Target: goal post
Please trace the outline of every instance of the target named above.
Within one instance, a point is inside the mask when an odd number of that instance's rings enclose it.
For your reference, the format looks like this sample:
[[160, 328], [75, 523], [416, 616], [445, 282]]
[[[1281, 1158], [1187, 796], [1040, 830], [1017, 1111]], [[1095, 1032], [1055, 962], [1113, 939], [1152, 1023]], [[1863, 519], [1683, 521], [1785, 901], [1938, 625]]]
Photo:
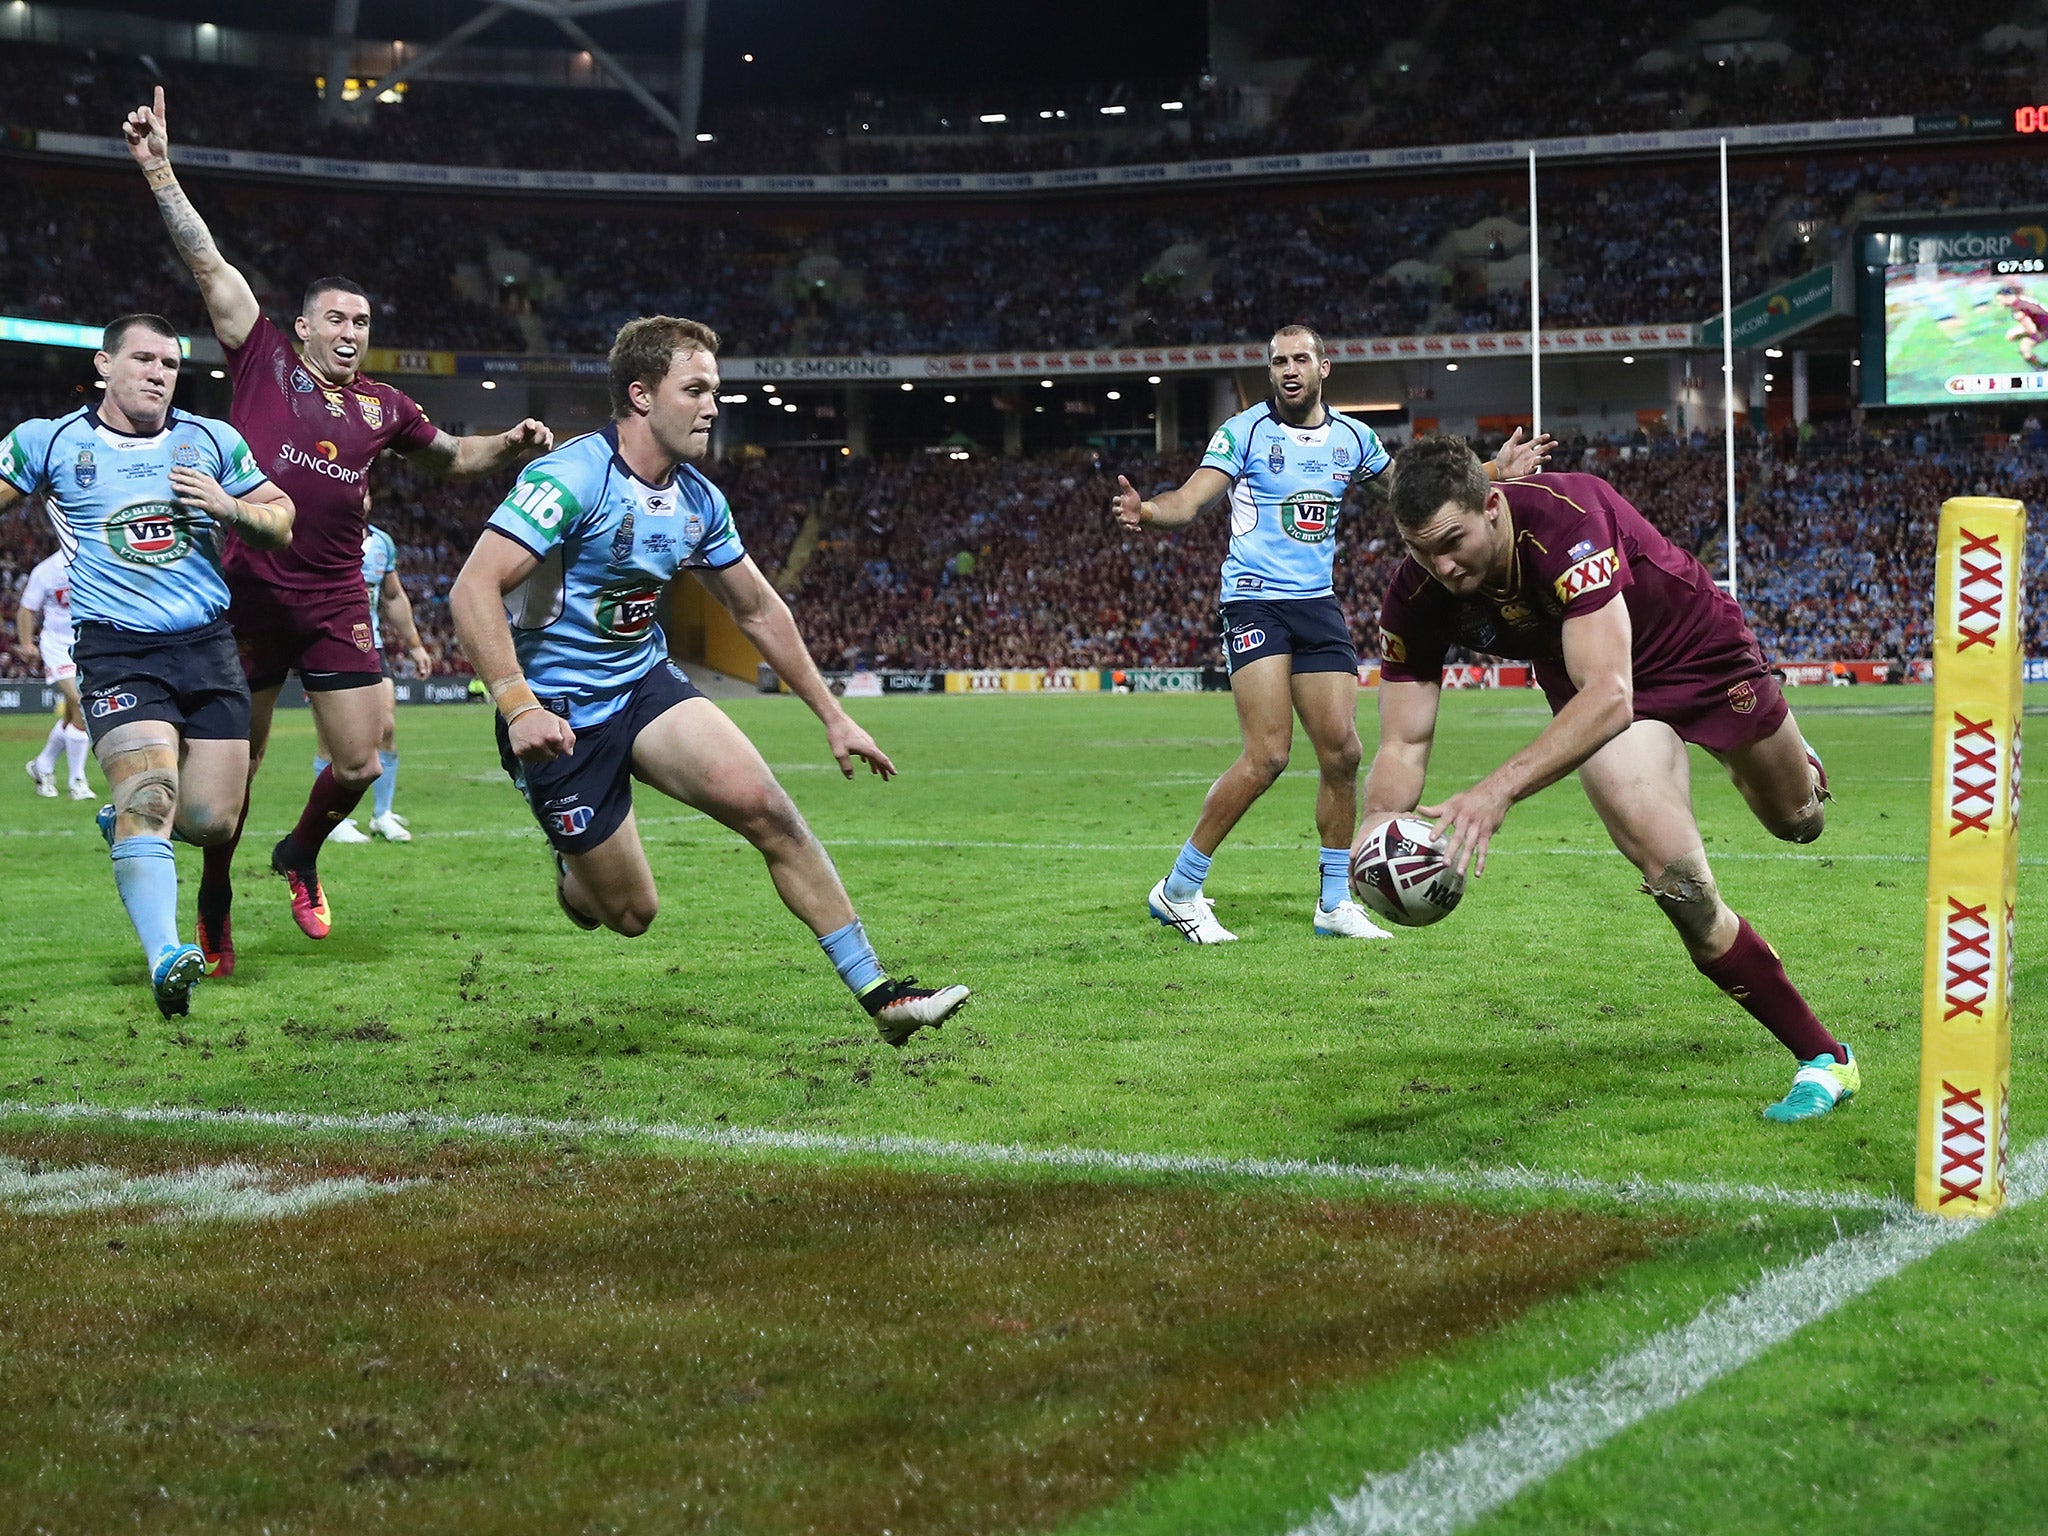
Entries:
[[1919, 1209], [1944, 1216], [1987, 1216], [2003, 1204], [2007, 1172], [2011, 1001], [2021, 767], [2025, 510], [2018, 500], [1966, 496], [1943, 502], [1939, 523], [1934, 633], [1934, 716], [1915, 1196]]

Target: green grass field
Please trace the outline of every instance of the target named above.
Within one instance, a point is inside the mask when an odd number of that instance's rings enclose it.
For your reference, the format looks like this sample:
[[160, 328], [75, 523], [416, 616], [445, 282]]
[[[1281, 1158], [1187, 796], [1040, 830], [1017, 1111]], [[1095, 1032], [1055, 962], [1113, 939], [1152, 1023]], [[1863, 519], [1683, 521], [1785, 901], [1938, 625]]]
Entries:
[[[1707, 758], [1695, 758], [1695, 796], [1720, 883], [1863, 1062], [1864, 1094], [1825, 1121], [1785, 1129], [1758, 1117], [1790, 1080], [1785, 1053], [1697, 974], [1570, 782], [1516, 809], [1455, 916], [1382, 945], [1314, 940], [1315, 839], [1308, 749], [1219, 854], [1207, 888], [1240, 944], [1198, 951], [1148, 920], [1143, 901], [1237, 743], [1228, 697], [924, 698], [854, 705], [903, 770], [896, 783], [839, 780], [812, 717], [787, 698], [731, 705], [826, 841], [891, 968], [976, 989], [963, 1015], [899, 1053], [883, 1046], [745, 847], [709, 821], [641, 792], [641, 820], [665, 906], [643, 939], [576, 933], [555, 910], [542, 839], [496, 766], [482, 710], [403, 713], [399, 804], [418, 841], [327, 851], [334, 937], [305, 941], [260, 860], [303, 797], [309, 717], [283, 718], [250, 820], [233, 981], [201, 985], [188, 1020], [158, 1019], [86, 805], [36, 799], [18, 769], [0, 782], [6, 945], [0, 977], [0, 1470], [11, 1528], [1287, 1532], [1380, 1475], [1467, 1440], [1545, 1389], [1654, 1342], [1763, 1276], [1895, 1233], [1912, 1181], [1928, 748], [1927, 689], [1793, 692], [1838, 793], [1825, 840], [1799, 850], [1769, 840]], [[2048, 1211], [2030, 1203], [1910, 1266], [1471, 1516], [1322, 1528], [1516, 1531], [2024, 1529], [2048, 1517]], [[1431, 789], [1469, 783], [1542, 727], [1539, 697], [1448, 695]], [[255, 1215], [163, 1191], [230, 1160], [267, 1190], [362, 1178], [383, 1194]], [[2041, 876], [2022, 868], [2014, 1150], [2039, 1135], [2029, 914]], [[0, 739], [25, 758], [44, 725], [16, 717]], [[198, 858], [181, 848], [187, 928]]]

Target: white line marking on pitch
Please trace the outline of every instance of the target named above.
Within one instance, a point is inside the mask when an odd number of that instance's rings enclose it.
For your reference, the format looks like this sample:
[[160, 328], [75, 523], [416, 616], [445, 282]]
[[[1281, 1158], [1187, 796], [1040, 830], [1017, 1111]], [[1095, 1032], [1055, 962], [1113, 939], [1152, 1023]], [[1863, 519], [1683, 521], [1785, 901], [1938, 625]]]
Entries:
[[1902, 1210], [1896, 1198], [1849, 1191], [1810, 1190], [1708, 1181], [1607, 1180], [1519, 1167], [1470, 1170], [1189, 1154], [1127, 1152], [1088, 1148], [1047, 1148], [890, 1135], [865, 1136], [637, 1121], [623, 1118], [555, 1119], [492, 1114], [456, 1115], [419, 1111], [347, 1115], [162, 1106], [129, 1108], [72, 1102], [46, 1105], [0, 1102], [0, 1117], [163, 1125], [240, 1126], [363, 1133], [458, 1134], [509, 1138], [580, 1137], [640, 1138], [719, 1150], [795, 1152], [841, 1157], [903, 1159], [973, 1166], [1023, 1167], [1148, 1175], [1166, 1174], [1277, 1180], [1304, 1178], [1368, 1185], [1441, 1190], [1449, 1194], [1550, 1192], [1633, 1203], [1677, 1203], [1831, 1210]]
[[10, 1156], [0, 1155], [0, 1206], [25, 1215], [56, 1215], [140, 1207], [156, 1207], [164, 1220], [259, 1220], [288, 1216], [410, 1187], [416, 1180], [377, 1182], [357, 1176], [318, 1180], [274, 1190], [272, 1173], [237, 1161], [152, 1175], [131, 1175], [99, 1165], [37, 1168]]
[[[1872, 1232], [1841, 1239], [1802, 1262], [1766, 1273], [1749, 1286], [1710, 1305], [1688, 1324], [1670, 1330], [1582, 1375], [1554, 1383], [1493, 1424], [1448, 1449], [1425, 1451], [1400, 1471], [1373, 1475], [1351, 1496], [1332, 1496], [1331, 1509], [1292, 1529], [1288, 1536], [1446, 1536], [1475, 1522], [1645, 1418], [1675, 1406], [1907, 1267], [1978, 1229], [1980, 1222], [1927, 1217], [1916, 1213], [1898, 1215]], [[2048, 1191], [2048, 1141], [2037, 1141], [2015, 1159], [2007, 1204], [2017, 1207]]]

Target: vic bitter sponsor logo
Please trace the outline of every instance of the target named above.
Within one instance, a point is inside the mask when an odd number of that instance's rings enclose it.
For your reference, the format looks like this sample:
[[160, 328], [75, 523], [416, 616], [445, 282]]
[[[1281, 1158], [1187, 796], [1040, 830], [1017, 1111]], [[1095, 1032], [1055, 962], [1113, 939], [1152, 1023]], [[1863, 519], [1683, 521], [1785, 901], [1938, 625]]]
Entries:
[[338, 464], [335, 459], [338, 451], [333, 443], [323, 440], [318, 446], [321, 451], [318, 455], [308, 453], [289, 440], [282, 445], [279, 455], [280, 463], [304, 469], [345, 484], [356, 485], [363, 481], [363, 471]]

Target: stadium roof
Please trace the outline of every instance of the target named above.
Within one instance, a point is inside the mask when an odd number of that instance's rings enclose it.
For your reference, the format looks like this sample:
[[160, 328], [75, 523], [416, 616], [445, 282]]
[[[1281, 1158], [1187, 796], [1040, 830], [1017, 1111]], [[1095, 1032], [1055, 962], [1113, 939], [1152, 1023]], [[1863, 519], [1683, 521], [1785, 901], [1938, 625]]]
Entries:
[[[709, 0], [706, 99], [755, 103], [858, 90], [950, 93], [975, 86], [1048, 86], [1189, 73], [1202, 69], [1208, 48], [1207, 0], [1128, 0], [1113, 6], [1082, 0]], [[355, 0], [354, 36], [430, 44], [497, 11], [476, 40], [500, 46], [573, 49], [551, 16], [564, 13], [600, 46], [621, 54], [674, 56], [681, 45], [685, 0]], [[335, 30], [335, 3], [277, 5], [274, 0], [99, 0], [89, 8], [324, 38]]]

